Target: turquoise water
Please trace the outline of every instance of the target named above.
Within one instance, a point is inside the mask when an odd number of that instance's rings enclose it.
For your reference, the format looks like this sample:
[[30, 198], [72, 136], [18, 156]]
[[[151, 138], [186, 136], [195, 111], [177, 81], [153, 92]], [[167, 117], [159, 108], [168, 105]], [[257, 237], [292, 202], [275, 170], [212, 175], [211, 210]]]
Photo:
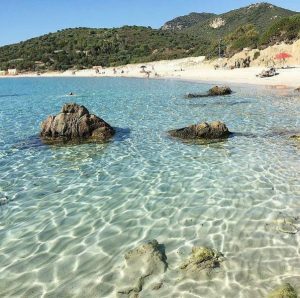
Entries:
[[[289, 91], [275, 91], [271, 89], [241, 86], [233, 86], [235, 93], [229, 97], [186, 100], [183, 95], [188, 92], [206, 91], [211, 85], [186, 82], [161, 80], [72, 78], [0, 79], [0, 196], [9, 198], [8, 204], [0, 206], [0, 297], [115, 297], [124, 272], [124, 254], [145, 240], [156, 239], [165, 246], [169, 267], [163, 278], [163, 286], [157, 291], [143, 290], [139, 297], [263, 297], [282, 282], [291, 282], [300, 293], [300, 232], [292, 235], [280, 232], [277, 228], [278, 218], [283, 214], [290, 216], [300, 216], [300, 146], [287, 136], [300, 128], [300, 97]], [[42, 146], [37, 137], [40, 123], [48, 114], [56, 114], [64, 103], [74, 101], [84, 106], [118, 129], [115, 138], [109, 143], [62, 147]], [[236, 135], [224, 142], [206, 145], [187, 144], [168, 137], [165, 131], [198, 122], [222, 119]], [[210, 246], [223, 253], [227, 259], [213, 276], [197, 280], [183, 279], [177, 269], [188, 255], [193, 245]], [[71, 98], [64, 95], [71, 91], [78, 95]]]

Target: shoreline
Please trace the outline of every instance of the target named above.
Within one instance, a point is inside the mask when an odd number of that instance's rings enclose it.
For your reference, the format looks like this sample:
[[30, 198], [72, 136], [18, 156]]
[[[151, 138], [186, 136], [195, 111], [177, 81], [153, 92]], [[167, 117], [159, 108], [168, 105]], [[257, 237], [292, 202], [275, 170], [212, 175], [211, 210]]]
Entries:
[[[13, 79], [24, 78], [85, 78], [129, 78], [158, 79], [179, 80], [202, 83], [221, 84], [241, 84], [267, 86], [275, 87], [279, 89], [292, 88], [298, 88], [300, 85], [300, 65], [289, 68], [277, 68], [278, 75], [268, 78], [259, 78], [255, 76], [266, 68], [259, 66], [255, 66], [247, 68], [229, 69], [214, 69], [211, 63], [194, 61], [195, 58], [185, 58], [183, 59], [153, 62], [142, 64], [135, 64], [120, 66], [115, 68], [111, 67], [100, 70], [90, 69], [76, 71], [76, 72], [68, 70], [64, 72], [46, 72], [39, 75], [35, 72], [13, 75], [0, 76], [0, 79], [15, 78]], [[141, 71], [142, 65], [146, 65], [146, 71]]]

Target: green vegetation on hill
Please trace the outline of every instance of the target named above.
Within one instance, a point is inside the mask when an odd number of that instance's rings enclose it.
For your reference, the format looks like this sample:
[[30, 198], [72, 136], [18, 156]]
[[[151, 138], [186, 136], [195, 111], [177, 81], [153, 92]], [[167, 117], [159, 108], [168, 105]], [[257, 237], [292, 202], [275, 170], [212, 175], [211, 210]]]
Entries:
[[167, 23], [171, 26], [160, 29], [153, 29], [149, 27], [131, 26], [125, 26], [121, 28], [105, 29], [79, 28], [62, 30], [55, 33], [51, 33], [16, 44], [0, 47], [0, 69], [16, 68], [20, 70], [33, 71], [56, 70], [91, 68], [93, 66], [116, 66], [130, 63], [147, 62], [158, 60], [179, 58], [204, 55], [210, 58], [218, 55], [221, 48], [221, 53], [229, 56], [246, 47], [254, 48], [260, 45], [267, 45], [279, 41], [288, 41], [299, 38], [300, 14], [265, 3], [260, 3], [219, 15], [200, 13], [202, 14], [193, 13], [187, 16], [177, 18]]
[[252, 48], [256, 48], [259, 40], [259, 34], [256, 28], [253, 24], [246, 24], [246, 25], [238, 27], [235, 31], [227, 36], [226, 37], [226, 45], [227, 43], [226, 53], [229, 57], [230, 56], [242, 50], [246, 46]]
[[275, 44], [277, 42], [288, 42], [293, 41], [300, 38], [300, 14], [289, 17], [283, 18], [276, 22], [265, 32], [261, 38], [260, 43], [260, 44], [265, 45]]
[[115, 66], [129, 63], [144, 62], [165, 59], [172, 59], [187, 56], [193, 54], [203, 46], [196, 37], [191, 38], [185, 34], [178, 34], [166, 31], [156, 30], [150, 28], [133, 26], [126, 26], [118, 29], [92, 29], [86, 28], [68, 29], [49, 34], [36, 38], [31, 39], [21, 43], [0, 48], [0, 69], [14, 68], [30, 70], [42, 70], [46, 69], [55, 70], [64, 70], [72, 68], [80, 69], [95, 66]]

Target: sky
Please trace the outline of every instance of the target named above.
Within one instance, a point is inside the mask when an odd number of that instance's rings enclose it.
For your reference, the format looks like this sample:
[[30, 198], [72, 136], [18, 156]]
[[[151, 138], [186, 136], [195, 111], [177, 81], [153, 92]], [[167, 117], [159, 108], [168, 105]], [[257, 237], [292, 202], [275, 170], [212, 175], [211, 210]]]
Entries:
[[[159, 28], [167, 21], [177, 16], [183, 15], [193, 12], [207, 12], [222, 13], [254, 3], [267, 1], [249, 0], [0, 0], [0, 46], [18, 42], [24, 40], [66, 28], [83, 27], [103, 28], [114, 27], [119, 27], [125, 25], [137, 25], [150, 26], [154, 28]], [[269, 0], [272, 4], [300, 12], [300, 0]]]

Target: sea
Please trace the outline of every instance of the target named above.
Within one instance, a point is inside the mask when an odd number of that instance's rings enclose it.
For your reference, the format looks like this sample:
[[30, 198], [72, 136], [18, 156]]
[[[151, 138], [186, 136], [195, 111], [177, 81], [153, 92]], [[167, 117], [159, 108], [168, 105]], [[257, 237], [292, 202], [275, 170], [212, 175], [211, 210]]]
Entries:
[[[0, 78], [0, 297], [189, 297], [265, 297], [278, 286], [288, 282], [300, 293], [300, 143], [290, 137], [300, 131], [300, 95], [292, 90], [250, 85], [231, 85], [234, 94], [227, 96], [186, 99], [185, 94], [191, 92], [206, 92], [214, 84], [161, 79], [157, 80], [126, 78], [38, 78]], [[110, 141], [102, 144], [44, 145], [39, 138], [40, 124], [47, 116], [59, 113], [64, 103], [76, 102], [103, 119], [116, 129], [116, 134]], [[124, 293], [122, 281], [130, 269], [123, 255], [153, 238], [163, 245], [168, 265], [165, 272], [145, 280], [137, 292]], [[233, 134], [227, 139], [219, 142], [188, 142], [170, 137], [167, 131], [202, 122], [222, 120]], [[187, 277], [179, 267], [189, 257], [194, 246], [208, 247], [222, 253], [224, 258], [219, 267], [202, 273], [196, 278]]]

